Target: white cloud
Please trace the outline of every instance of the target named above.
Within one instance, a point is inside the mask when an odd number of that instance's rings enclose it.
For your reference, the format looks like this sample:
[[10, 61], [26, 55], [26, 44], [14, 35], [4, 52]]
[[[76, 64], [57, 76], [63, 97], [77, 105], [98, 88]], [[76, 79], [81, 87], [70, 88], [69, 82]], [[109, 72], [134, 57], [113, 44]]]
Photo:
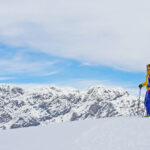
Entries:
[[[18, 74], [18, 75], [22, 74], [26, 74], [28, 76], [48, 76], [59, 73], [61, 71], [54, 67], [58, 62], [59, 64], [59, 60], [40, 60], [40, 58], [36, 60], [35, 58], [35, 60], [31, 57], [32, 58], [28, 58], [25, 53], [19, 54], [19, 53], [12, 56], [12, 54], [10, 57], [6, 57], [6, 53], [5, 56], [5, 58], [0, 59], [0, 75], [6, 76], [9, 75], [14, 75]], [[8, 78], [3, 77], [1, 78], [0, 76], [0, 80], [4, 80]]]
[[50, 76], [55, 75], [61, 72], [61, 70], [56, 70], [54, 71], [48, 72], [48, 70], [45, 74], [45, 72], [43, 73], [39, 73], [41, 74], [37, 76]]
[[14, 77], [4, 77], [0, 76], [0, 81], [3, 81], [15, 79]]
[[6, 0], [0, 0], [0, 41], [7, 44], [11, 44], [17, 46], [25, 46], [54, 55], [63, 57], [76, 59], [89, 64], [94, 64], [110, 66], [123, 70], [132, 71], [144, 71], [146, 63], [150, 63], [149, 49], [150, 51], [150, 19], [150, 1], [146, 0], [128, 0], [124, 1], [116, 0], [108, 0], [102, 1], [96, 0], [90, 1], [92, 0], [63, 0], [65, 1], [57, 0], [54, 1], [50, 0], [12, 0], [14, 1]]

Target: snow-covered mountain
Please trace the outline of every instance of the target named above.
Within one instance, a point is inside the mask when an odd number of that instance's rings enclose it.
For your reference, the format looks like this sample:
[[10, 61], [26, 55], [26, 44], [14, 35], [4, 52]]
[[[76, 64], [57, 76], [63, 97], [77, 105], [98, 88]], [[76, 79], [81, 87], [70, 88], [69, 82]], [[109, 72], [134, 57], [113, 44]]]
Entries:
[[23, 89], [23, 88], [12, 85], [4, 84], [0, 84], [0, 128], [4, 129], [9, 128], [16, 128], [34, 126], [43, 125], [48, 124], [54, 122], [64, 122], [68, 121], [81, 120], [93, 118], [109, 117], [116, 116], [129, 116], [142, 115], [144, 111], [143, 101], [141, 101], [140, 110], [138, 106], [138, 101], [137, 97], [132, 96], [126, 91], [120, 88], [111, 89], [100, 86], [90, 87], [82, 91], [76, 89], [70, 88], [61, 88], [54, 86], [44, 86], [33, 88], [27, 88]]

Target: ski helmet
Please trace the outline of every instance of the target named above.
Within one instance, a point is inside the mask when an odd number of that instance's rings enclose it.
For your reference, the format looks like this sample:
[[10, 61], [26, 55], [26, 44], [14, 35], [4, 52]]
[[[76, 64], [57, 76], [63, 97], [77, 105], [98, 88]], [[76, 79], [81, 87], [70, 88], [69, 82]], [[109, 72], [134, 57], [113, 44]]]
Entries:
[[147, 70], [150, 70], [150, 64], [147, 65]]
[[150, 75], [150, 64], [148, 64], [147, 67], [147, 74]]

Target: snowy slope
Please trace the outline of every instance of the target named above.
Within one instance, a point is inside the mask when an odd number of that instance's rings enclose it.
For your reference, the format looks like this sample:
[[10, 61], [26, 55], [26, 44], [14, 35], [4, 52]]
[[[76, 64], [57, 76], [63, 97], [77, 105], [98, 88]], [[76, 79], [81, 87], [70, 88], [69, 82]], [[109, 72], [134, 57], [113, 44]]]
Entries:
[[111, 118], [103, 118], [95, 120], [81, 121], [66, 123], [55, 124], [41, 127], [34, 127], [15, 130], [11, 130], [1, 131], [0, 138], [0, 150], [11, 150], [9, 149], [16, 150], [149, 150], [150, 146], [150, 118], [124, 117], [113, 117]]
[[140, 109], [138, 109], [138, 101], [136, 97], [132, 96], [126, 91], [120, 88], [111, 89], [100, 86], [90, 87], [82, 91], [76, 89], [70, 88], [61, 88], [54, 86], [44, 86], [33, 88], [24, 89], [13, 85], [4, 84], [0, 84], [0, 128], [12, 128], [12, 129], [16, 128], [34, 126], [49, 124], [53, 122], [62, 122], [78, 120], [83, 120], [93, 118], [111, 117], [118, 116], [129, 116], [142, 115], [144, 110], [143, 101], [141, 102]]

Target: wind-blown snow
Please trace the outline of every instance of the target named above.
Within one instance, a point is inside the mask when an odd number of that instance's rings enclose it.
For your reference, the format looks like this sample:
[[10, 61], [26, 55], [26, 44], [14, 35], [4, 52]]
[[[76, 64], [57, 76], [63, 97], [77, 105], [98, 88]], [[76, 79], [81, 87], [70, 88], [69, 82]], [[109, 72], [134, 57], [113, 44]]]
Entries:
[[100, 86], [90, 87], [82, 91], [76, 89], [70, 88], [61, 88], [54, 86], [40, 86], [42, 87], [24, 89], [20, 87], [12, 85], [5, 84], [1, 84], [0, 87], [0, 128], [6, 129], [7, 128], [13, 128], [11, 129], [25, 127], [42, 125], [49, 124], [53, 122], [62, 122], [78, 120], [82, 120], [94, 118], [94, 119], [98, 118], [120, 116], [132, 116], [143, 115], [144, 110], [143, 101], [141, 101], [140, 109], [138, 106], [138, 101], [137, 97], [132, 96], [126, 91], [120, 88], [111, 89]]
[[117, 118], [111, 117], [113, 118], [103, 118], [95, 120], [82, 121], [66, 123], [55, 124], [41, 127], [34, 127], [15, 130], [11, 130], [1, 131], [0, 136], [0, 150], [11, 150], [9, 149], [16, 150], [149, 150], [150, 146], [150, 118], [126, 117], [115, 117]]

